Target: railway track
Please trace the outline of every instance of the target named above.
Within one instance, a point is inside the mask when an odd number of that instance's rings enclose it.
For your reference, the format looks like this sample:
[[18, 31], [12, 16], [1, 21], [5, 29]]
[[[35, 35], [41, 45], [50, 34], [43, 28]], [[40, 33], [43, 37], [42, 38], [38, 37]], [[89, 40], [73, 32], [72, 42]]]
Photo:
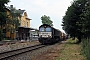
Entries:
[[46, 46], [44, 45], [38, 44], [38, 45], [27, 47], [15, 50], [4, 52], [0, 53], [0, 60], [3, 60], [7, 58], [15, 56], [21, 54], [31, 51], [44, 47]]

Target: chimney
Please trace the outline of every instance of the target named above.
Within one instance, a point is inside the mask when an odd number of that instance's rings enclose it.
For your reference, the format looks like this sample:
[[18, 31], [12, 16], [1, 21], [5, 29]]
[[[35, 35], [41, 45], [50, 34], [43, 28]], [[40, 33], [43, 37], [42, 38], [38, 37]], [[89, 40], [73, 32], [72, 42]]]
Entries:
[[13, 8], [13, 5], [10, 5], [10, 8]]
[[17, 9], [20, 10], [22, 9]]

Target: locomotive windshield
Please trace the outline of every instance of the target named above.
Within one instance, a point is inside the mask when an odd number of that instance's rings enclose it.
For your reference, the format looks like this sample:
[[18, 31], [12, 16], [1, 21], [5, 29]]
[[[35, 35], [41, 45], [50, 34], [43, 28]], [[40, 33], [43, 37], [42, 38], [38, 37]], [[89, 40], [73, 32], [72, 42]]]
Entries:
[[49, 27], [44, 27], [46, 28], [42, 27], [40, 29], [41, 32], [51, 32], [51, 28]]
[[47, 27], [46, 30], [46, 32], [51, 32], [51, 28], [49, 27]]
[[43, 31], [45, 31], [44, 27], [41, 27], [40, 29], [41, 33]]

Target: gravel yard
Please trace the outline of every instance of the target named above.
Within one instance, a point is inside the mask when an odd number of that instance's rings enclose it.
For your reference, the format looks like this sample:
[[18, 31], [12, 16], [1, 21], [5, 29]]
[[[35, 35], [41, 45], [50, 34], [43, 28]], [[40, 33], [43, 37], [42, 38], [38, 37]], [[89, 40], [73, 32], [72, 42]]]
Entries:
[[5, 60], [31, 60], [36, 57], [36, 56], [41, 55], [44, 53], [46, 53], [46, 52], [54, 47], [54, 45], [47, 45], [47, 46], [37, 49], [38, 50], [29, 51], [25, 53], [12, 57], [11, 57]]
[[3, 52], [9, 51], [22, 48], [35, 45], [37, 44], [41, 44], [37, 41], [33, 41], [31, 42], [27, 41], [23, 43], [16, 42], [18, 43], [12, 44], [7, 45], [9, 44], [5, 44], [1, 46], [0, 47], [0, 53]]
[[33, 58], [32, 60], [54, 60], [59, 57], [59, 53], [62, 52], [63, 49], [65, 45], [64, 43], [66, 42], [61, 42], [63, 43], [60, 42], [56, 44], [50, 49], [46, 51], [48, 52], [46, 52]]

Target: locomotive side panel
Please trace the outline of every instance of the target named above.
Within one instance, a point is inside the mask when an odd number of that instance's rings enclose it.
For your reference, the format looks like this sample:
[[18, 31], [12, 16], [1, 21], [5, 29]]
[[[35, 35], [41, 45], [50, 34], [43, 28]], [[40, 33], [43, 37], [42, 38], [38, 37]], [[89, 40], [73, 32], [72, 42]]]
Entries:
[[54, 32], [53, 36], [54, 36], [53, 40], [56, 42], [58, 42], [60, 39], [60, 31], [54, 28], [53, 27]]
[[54, 30], [54, 36], [60, 36], [60, 31], [59, 31], [55, 29]]

